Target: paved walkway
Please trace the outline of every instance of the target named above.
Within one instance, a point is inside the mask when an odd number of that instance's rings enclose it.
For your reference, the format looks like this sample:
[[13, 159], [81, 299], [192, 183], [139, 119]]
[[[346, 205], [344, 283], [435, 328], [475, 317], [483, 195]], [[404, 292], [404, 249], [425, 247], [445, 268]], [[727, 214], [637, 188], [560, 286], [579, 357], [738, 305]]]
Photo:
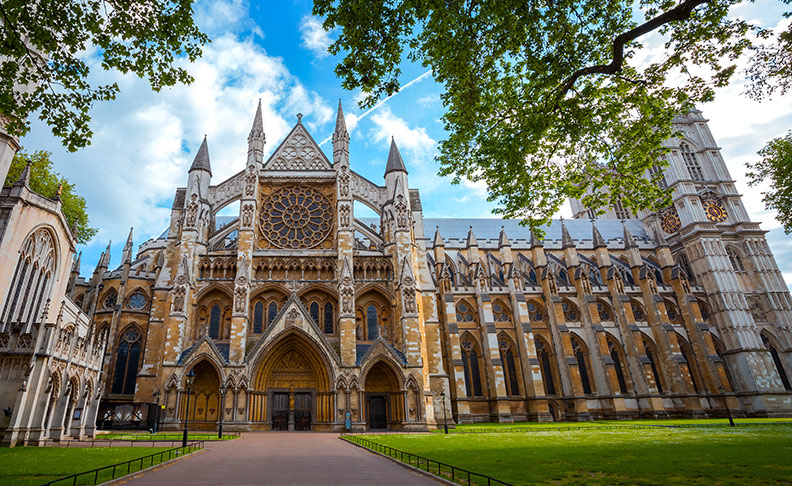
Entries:
[[307, 485], [327, 484], [350, 485], [430, 485], [437, 486], [438, 482], [339, 439], [335, 433], [287, 432], [244, 433], [241, 439], [218, 442], [206, 442], [205, 450], [169, 464], [141, 474], [122, 483], [136, 486], [169, 484], [174, 485]]

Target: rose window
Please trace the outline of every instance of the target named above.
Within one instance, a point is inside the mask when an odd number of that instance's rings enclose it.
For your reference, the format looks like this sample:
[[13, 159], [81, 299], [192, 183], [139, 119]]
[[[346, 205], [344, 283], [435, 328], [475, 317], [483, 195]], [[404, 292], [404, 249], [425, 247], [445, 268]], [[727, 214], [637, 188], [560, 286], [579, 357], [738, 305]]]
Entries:
[[275, 247], [289, 249], [316, 247], [326, 239], [333, 226], [331, 206], [329, 199], [313, 188], [289, 186], [278, 190], [267, 197], [263, 203], [259, 225], [265, 239]]

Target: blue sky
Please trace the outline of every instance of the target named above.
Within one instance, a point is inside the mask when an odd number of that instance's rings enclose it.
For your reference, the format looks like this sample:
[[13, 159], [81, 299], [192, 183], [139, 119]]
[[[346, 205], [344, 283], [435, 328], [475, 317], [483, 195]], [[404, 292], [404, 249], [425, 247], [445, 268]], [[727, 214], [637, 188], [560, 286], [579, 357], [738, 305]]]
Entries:
[[[205, 133], [208, 138], [214, 185], [244, 168], [246, 139], [258, 99], [262, 98], [267, 155], [274, 150], [302, 112], [304, 123], [331, 159], [329, 137], [332, 132], [338, 99], [342, 100], [351, 137], [351, 163], [354, 170], [381, 184], [391, 136], [395, 137], [409, 171], [410, 186], [421, 190], [425, 217], [493, 217], [482, 186], [468, 183], [455, 186], [436, 175], [437, 167], [433, 159], [438, 142], [443, 139], [441, 88], [423, 66], [404, 65], [402, 79], [403, 90], [368, 113], [356, 107], [361, 93], [343, 91], [333, 71], [338, 58], [327, 54], [326, 47], [336, 34], [321, 30], [321, 20], [311, 16], [311, 1], [249, 2], [242, 0], [200, 1], [196, 5], [196, 22], [214, 41], [205, 48], [203, 58], [187, 67], [196, 80], [191, 86], [179, 86], [153, 94], [144, 80], [101, 70], [91, 57], [93, 83], [118, 82], [122, 92], [115, 101], [98, 105], [92, 110], [94, 134], [92, 146], [72, 154], [65, 151], [46, 126], [36, 120], [21, 145], [28, 150], [46, 149], [52, 152], [58, 170], [77, 185], [77, 191], [86, 198], [92, 223], [100, 229], [95, 239], [79, 248], [83, 253], [81, 275], [89, 276], [109, 240], [113, 240], [111, 268], [118, 265], [129, 228], [133, 225], [135, 246], [161, 233], [167, 226], [175, 187], [186, 185], [187, 170]], [[744, 167], [769, 138], [782, 135], [792, 126], [792, 95], [759, 105], [743, 97], [740, 82], [720, 91], [715, 102], [701, 106], [741, 193], [751, 218], [762, 223], [788, 284], [792, 282], [792, 245], [771, 213], [764, 210], [759, 190], [746, 187]], [[740, 8], [735, 14], [775, 27], [781, 17], [777, 2], [760, 2]], [[660, 44], [649, 38], [649, 52]], [[568, 206], [559, 215], [569, 216]]]

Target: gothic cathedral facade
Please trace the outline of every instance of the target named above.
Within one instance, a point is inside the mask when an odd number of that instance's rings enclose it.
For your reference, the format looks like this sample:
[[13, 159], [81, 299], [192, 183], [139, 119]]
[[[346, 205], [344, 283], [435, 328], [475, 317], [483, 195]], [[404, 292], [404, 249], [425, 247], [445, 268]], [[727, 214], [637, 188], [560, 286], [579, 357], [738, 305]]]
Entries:
[[[513, 220], [423, 218], [419, 190], [409, 188], [408, 172], [393, 141], [380, 185], [357, 174], [350, 164], [350, 141], [340, 103], [329, 161], [298, 117], [297, 124], [267, 159], [260, 108], [253, 120], [245, 168], [227, 180], [214, 183], [206, 138], [197, 152], [185, 186], [176, 190], [169, 227], [160, 237], [144, 242], [134, 255], [131, 232], [118, 269], [109, 269], [109, 246], [90, 279], [80, 278], [76, 261], [66, 291], [68, 301], [91, 318], [95, 334], [108, 337], [97, 423], [105, 428], [156, 421], [165, 429], [181, 428], [187, 419], [192, 428], [238, 430], [423, 430], [449, 423], [573, 420], [740, 415], [775, 416], [792, 414], [792, 305], [788, 290], [758, 224], [749, 220], [705, 121], [697, 110], [675, 120], [683, 139], [668, 140], [670, 166], [658, 180], [674, 189], [674, 205], [661, 213], [630, 215], [619, 207], [596, 219], [579, 202], [572, 201], [574, 219], [554, 221], [541, 240]], [[355, 217], [355, 202], [374, 210], [379, 218]], [[216, 214], [232, 203], [240, 205], [238, 215], [226, 218]]]

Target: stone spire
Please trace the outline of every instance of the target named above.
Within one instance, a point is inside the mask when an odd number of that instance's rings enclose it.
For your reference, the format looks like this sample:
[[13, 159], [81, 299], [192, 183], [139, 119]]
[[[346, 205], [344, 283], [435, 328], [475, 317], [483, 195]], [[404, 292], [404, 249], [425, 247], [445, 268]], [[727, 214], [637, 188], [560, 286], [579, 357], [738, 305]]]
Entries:
[[112, 242], [110, 241], [109, 241], [100, 263], [100, 265], [104, 267], [105, 269], [109, 266], [111, 259], [111, 246]]
[[128, 238], [124, 247], [122, 257], [122, 264], [131, 263], [132, 259], [133, 245], [133, 229], [131, 226]]
[[654, 234], [654, 240], [658, 246], [668, 246], [668, 244], [663, 233], [664, 232], [656, 220], [652, 226]]
[[211, 176], [211, 171], [209, 154], [208, 150], [207, 139], [206, 134], [190, 168], [189, 172], [201, 170], [208, 172]]
[[32, 162], [28, 158], [26, 166], [14, 184], [15, 185], [21, 185], [29, 187], [30, 185], [30, 173]]
[[562, 237], [562, 249], [571, 248], [575, 248], [576, 246], [568, 231], [566, 227], [563, 219], [561, 219]]
[[596, 226], [596, 225], [592, 220], [593, 246], [595, 248], [600, 248], [608, 246], [605, 241], [600, 232]]
[[333, 136], [334, 143], [337, 137], [345, 137], [348, 141], [349, 136], [345, 122], [345, 118], [343, 112], [341, 100], [339, 99], [338, 107], [337, 112], [337, 116], [335, 128]]
[[407, 171], [399, 151], [395, 143], [395, 141], [392, 136], [392, 142], [390, 148], [385, 174], [396, 171], [402, 171], [407, 173]]
[[623, 223], [624, 239], [625, 249], [636, 248], [638, 247], [633, 237], [629, 231], [627, 227], [625, 222], [623, 220], [622, 225]]
[[499, 238], [498, 248], [506, 247], [507, 246], [511, 246], [511, 242], [506, 234], [504, 226], [502, 226], [500, 231]]

